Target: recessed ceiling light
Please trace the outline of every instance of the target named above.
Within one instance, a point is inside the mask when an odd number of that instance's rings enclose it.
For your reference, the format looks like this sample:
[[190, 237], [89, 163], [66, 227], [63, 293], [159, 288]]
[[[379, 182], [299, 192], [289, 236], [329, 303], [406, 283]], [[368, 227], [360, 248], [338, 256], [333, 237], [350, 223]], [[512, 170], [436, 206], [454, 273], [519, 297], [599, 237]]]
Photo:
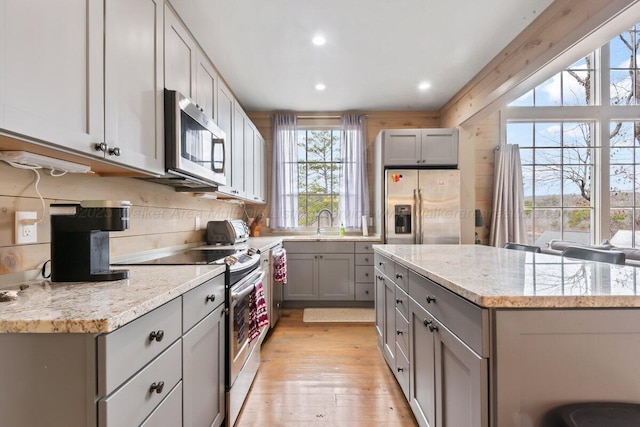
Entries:
[[326, 89], [326, 88], [325, 84], [321, 83], [319, 83], [315, 85], [315, 89], [319, 91], [322, 91]]
[[424, 91], [430, 88], [431, 86], [431, 84], [427, 82], [421, 82], [418, 87], [420, 89], [418, 90]]
[[315, 35], [312, 40], [312, 43], [317, 46], [321, 46], [325, 44], [326, 42], [326, 40], [324, 36], [320, 35]]

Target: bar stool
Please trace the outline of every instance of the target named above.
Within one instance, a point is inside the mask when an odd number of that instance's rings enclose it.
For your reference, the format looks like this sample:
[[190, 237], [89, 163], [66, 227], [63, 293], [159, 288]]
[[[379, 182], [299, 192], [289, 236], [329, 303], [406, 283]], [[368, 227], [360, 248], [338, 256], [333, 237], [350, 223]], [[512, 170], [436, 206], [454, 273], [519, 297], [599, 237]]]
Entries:
[[541, 427], [623, 427], [640, 426], [640, 404], [616, 402], [582, 402], [564, 405], [554, 408], [547, 412], [543, 418]]
[[624, 265], [626, 257], [623, 252], [590, 248], [582, 247], [568, 247], [562, 252], [562, 256], [587, 260], [603, 262], [615, 264]]
[[504, 248], [506, 249], [510, 249], [529, 252], [540, 253], [542, 249], [538, 246], [515, 243], [510, 242], [505, 244]]

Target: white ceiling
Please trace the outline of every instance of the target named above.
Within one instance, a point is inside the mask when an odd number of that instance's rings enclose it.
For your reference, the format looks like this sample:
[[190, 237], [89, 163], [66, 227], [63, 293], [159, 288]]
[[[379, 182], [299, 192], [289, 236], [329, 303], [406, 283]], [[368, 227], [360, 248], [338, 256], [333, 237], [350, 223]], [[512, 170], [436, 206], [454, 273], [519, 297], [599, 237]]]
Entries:
[[[236, 0], [232, 1], [216, 1], [210, 33], [213, 37], [203, 43], [218, 69], [247, 111], [276, 110], [309, 111], [380, 110], [437, 110], [444, 104], [550, 4], [552, 0], [303, 0]], [[316, 33], [322, 33], [328, 42], [322, 47], [315, 47], [310, 41]], [[418, 83], [428, 81], [432, 87], [422, 93], [418, 89]], [[326, 89], [319, 93], [314, 87], [319, 82], [326, 84]]]

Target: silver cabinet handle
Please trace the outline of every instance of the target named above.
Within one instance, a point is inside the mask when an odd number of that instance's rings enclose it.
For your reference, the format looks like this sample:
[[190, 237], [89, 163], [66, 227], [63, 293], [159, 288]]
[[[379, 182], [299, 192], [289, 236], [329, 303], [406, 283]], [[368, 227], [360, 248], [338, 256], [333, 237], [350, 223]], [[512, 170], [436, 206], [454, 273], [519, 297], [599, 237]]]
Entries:
[[102, 143], [97, 143], [94, 145], [94, 149], [97, 151], [107, 152], [108, 145], [104, 142], [100, 142]]
[[157, 331], [153, 331], [149, 334], [149, 338], [151, 341], [155, 341], [154, 340], [158, 342], [162, 341], [164, 337], [164, 332], [163, 330], [159, 330]]
[[116, 157], [120, 156], [121, 152], [120, 148], [116, 147], [108, 149], [108, 154], [111, 155], [116, 156]]
[[430, 295], [426, 297], [426, 302], [429, 304], [436, 301], [436, 297]]

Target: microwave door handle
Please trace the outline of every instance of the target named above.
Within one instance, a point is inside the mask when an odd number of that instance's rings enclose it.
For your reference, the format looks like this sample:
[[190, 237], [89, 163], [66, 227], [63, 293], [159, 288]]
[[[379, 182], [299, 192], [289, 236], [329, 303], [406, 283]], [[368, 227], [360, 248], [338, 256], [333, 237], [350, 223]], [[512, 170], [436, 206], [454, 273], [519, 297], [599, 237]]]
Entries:
[[[214, 138], [213, 141], [214, 147], [218, 144], [221, 146], [222, 150], [222, 158], [220, 163], [222, 166], [218, 168], [215, 167], [216, 162], [215, 161], [215, 157], [213, 162], [214, 168], [213, 166], [213, 171], [217, 173], [224, 173], [224, 166], [226, 155], [225, 148], [224, 139], [220, 138]], [[215, 147], [214, 149], [212, 154], [216, 153], [215, 152]]]

